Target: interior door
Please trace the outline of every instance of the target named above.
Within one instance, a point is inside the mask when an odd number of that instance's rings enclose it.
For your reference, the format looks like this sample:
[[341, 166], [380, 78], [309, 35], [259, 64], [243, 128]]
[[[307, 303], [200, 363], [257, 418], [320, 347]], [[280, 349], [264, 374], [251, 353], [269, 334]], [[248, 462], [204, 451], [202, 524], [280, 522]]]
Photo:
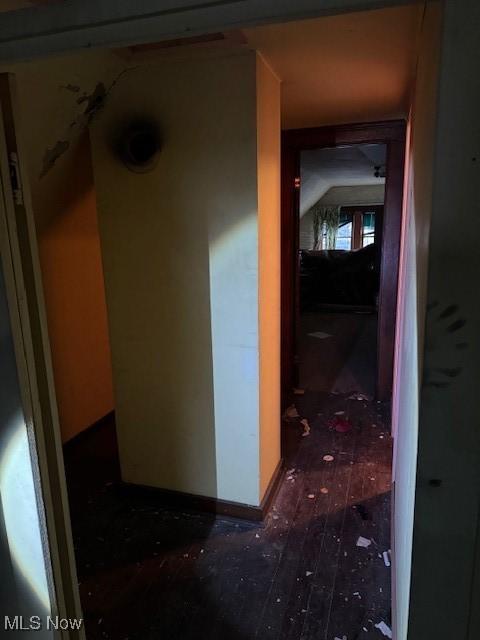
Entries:
[[[64, 474], [43, 301], [39, 273], [35, 228], [27, 184], [21, 178], [27, 174], [23, 169], [15, 102], [13, 77], [0, 73], [0, 245], [1, 259], [0, 282], [0, 577], [0, 637], [22, 637], [32, 623], [38, 638], [84, 638], [83, 628], [77, 629], [81, 615], [74, 561]], [[66, 619], [68, 628], [55, 630], [52, 624], [48, 630], [48, 617]]]

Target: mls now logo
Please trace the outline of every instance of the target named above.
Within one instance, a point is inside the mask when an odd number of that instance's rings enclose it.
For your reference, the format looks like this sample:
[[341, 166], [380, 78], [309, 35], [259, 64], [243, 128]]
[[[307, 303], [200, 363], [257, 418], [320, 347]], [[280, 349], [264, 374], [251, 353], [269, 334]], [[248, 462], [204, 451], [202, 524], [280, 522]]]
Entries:
[[39, 630], [45, 628], [49, 630], [78, 630], [82, 627], [83, 619], [71, 619], [47, 616], [44, 620], [39, 616], [32, 616], [28, 618], [24, 618], [23, 616], [13, 616], [15, 617], [4, 616], [4, 629], [7, 630], [17, 631], [24, 630]]

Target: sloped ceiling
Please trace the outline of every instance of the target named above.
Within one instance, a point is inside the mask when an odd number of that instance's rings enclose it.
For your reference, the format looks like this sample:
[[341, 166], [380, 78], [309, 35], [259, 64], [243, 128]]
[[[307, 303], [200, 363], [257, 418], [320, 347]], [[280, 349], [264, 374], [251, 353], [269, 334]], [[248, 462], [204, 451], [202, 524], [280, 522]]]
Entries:
[[259, 51], [282, 81], [282, 127], [287, 128], [298, 128], [328, 124], [347, 123], [401, 118], [407, 115], [410, 92], [415, 68], [417, 41], [423, 9], [418, 4], [400, 7], [346, 14], [309, 20], [270, 25], [244, 30], [249, 45]]
[[301, 152], [301, 189], [300, 212], [301, 216], [333, 187], [380, 185], [385, 184], [385, 178], [375, 178], [375, 166], [384, 166], [386, 159], [386, 145], [356, 145], [336, 148], [316, 149]]

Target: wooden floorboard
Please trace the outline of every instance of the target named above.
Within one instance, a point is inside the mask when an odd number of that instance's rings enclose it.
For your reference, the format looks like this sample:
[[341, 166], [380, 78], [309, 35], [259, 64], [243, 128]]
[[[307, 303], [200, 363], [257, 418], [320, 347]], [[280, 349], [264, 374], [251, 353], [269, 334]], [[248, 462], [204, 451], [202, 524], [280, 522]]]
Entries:
[[[309, 418], [311, 435], [302, 438], [303, 429], [298, 420], [284, 423], [282, 435], [287, 471], [268, 518], [259, 524], [194, 512], [177, 512], [162, 507], [153, 496], [141, 496], [124, 491], [120, 481], [113, 420], [64, 451], [80, 587], [88, 639], [177, 640], [298, 640], [365, 640], [383, 637], [374, 625], [382, 621], [390, 625], [390, 571], [381, 555], [390, 547], [390, 488], [392, 444], [388, 431], [389, 419], [387, 408], [378, 403], [348, 399], [348, 395], [309, 392], [292, 398], [301, 416]], [[351, 432], [338, 434], [328, 426], [337, 411], [345, 411], [352, 424]], [[359, 535], [373, 541], [367, 549], [356, 546]], [[323, 461], [325, 454], [334, 456], [332, 463]]]

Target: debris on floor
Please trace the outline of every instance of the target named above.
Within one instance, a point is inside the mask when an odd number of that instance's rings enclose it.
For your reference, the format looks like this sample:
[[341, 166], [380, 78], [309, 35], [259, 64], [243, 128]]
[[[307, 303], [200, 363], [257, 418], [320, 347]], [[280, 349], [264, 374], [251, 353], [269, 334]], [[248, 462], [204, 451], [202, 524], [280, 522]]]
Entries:
[[333, 429], [339, 433], [347, 433], [352, 429], [352, 425], [350, 421], [346, 418], [339, 416], [335, 416], [335, 418], [328, 423], [329, 427]]
[[[84, 465], [76, 475], [80, 497], [74, 510], [76, 542], [79, 549], [82, 604], [88, 615], [87, 636], [101, 636], [104, 629], [110, 638], [125, 638], [131, 619], [141, 637], [175, 638], [228, 636], [232, 629], [242, 629], [245, 638], [274, 636], [276, 640], [299, 637], [305, 624], [305, 636], [327, 640], [390, 640], [375, 623], [390, 625], [390, 568], [385, 567], [383, 554], [390, 548], [390, 506], [389, 469], [391, 453], [388, 418], [375, 419], [377, 405], [345, 400], [358, 385], [352, 384], [339, 395], [318, 395], [305, 384], [305, 396], [292, 396], [290, 403], [298, 417], [283, 423], [285, 451], [284, 477], [265, 523], [239, 523], [232, 518], [159, 508], [156, 497], [105, 490], [102, 475], [93, 509], [84, 508], [93, 491], [84, 486]], [[109, 587], [107, 567], [125, 567], [126, 588], [117, 593]], [[329, 429], [327, 424], [343, 406], [352, 429], [345, 435]], [[185, 575], [197, 579], [199, 588], [185, 588]], [[311, 428], [310, 437], [302, 439], [304, 417]], [[356, 547], [359, 536], [365, 536], [364, 547]], [[107, 477], [119, 485], [116, 471]], [[116, 526], [104, 528], [113, 515]], [[103, 535], [108, 544], [100, 544], [97, 535]], [[122, 545], [126, 535], [131, 540], [126, 548]], [[152, 618], [159, 629], [149, 629]], [[93, 555], [97, 564], [87, 567]], [[143, 561], [139, 569], [135, 562], [139, 557]], [[97, 626], [99, 616], [103, 616], [102, 624]]]
[[335, 412], [335, 415], [340, 416], [340, 415], [344, 415], [345, 413], [345, 411], [341, 410], [343, 411], [339, 411]]
[[292, 419], [299, 418], [300, 416], [294, 404], [293, 404], [287, 408], [284, 414], [284, 418], [287, 419]]
[[389, 551], [385, 551], [382, 555], [383, 555], [383, 559], [386, 567], [390, 567], [391, 566], [390, 555]]
[[302, 437], [305, 437], [310, 435], [310, 426], [308, 420], [305, 418], [301, 420], [301, 424], [302, 424], [304, 428], [304, 432], [302, 433]]
[[347, 636], [344, 635], [342, 638], [337, 637], [336, 636], [334, 640], [348, 640]]
[[332, 337], [332, 335], [324, 332], [318, 331], [317, 332], [313, 332], [308, 334], [308, 336], [320, 339], [323, 339]]
[[366, 402], [371, 401], [371, 398], [368, 396], [364, 394], [360, 393], [355, 393], [348, 397], [349, 400], [368, 401]]
[[360, 536], [357, 541], [356, 545], [357, 547], [366, 548], [370, 547], [370, 546], [372, 543], [373, 542], [369, 539], [365, 538], [362, 536]]
[[376, 628], [381, 631], [382, 634], [386, 637], [392, 639], [393, 635], [392, 636], [392, 631], [388, 625], [383, 621], [379, 622], [381, 623], [375, 624], [375, 628]]
[[295, 482], [295, 474], [297, 470], [294, 467], [286, 472], [286, 480], [288, 481]]
[[329, 493], [329, 491], [326, 487], [322, 487], [320, 491], [324, 495]]
[[305, 390], [304, 389], [296, 388], [293, 391], [294, 395], [298, 395], [301, 396], [305, 394]]

